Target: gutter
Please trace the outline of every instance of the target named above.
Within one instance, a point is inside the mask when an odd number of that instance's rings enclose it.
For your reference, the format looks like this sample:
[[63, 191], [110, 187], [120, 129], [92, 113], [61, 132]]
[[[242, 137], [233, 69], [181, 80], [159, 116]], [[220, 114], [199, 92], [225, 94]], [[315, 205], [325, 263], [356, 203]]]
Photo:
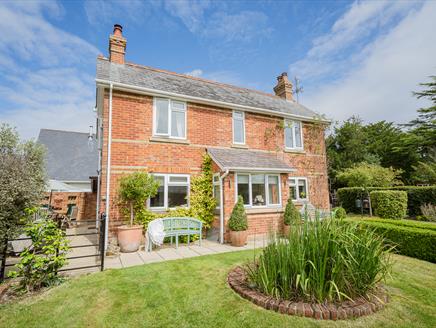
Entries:
[[224, 242], [224, 200], [223, 185], [223, 181], [225, 177], [229, 174], [229, 170], [227, 169], [222, 176], [221, 174], [220, 177], [220, 237], [219, 235], [220, 243], [223, 244]]
[[239, 110], [282, 117], [284, 118], [295, 119], [308, 122], [316, 122], [326, 124], [330, 124], [331, 120], [312, 118], [294, 114], [290, 114], [272, 110], [243, 105], [241, 105], [198, 97], [180, 94], [148, 88], [129, 85], [127, 84], [115, 82], [111, 82], [107, 80], [100, 79], [96, 79], [97, 86], [98, 84], [106, 86], [112, 85], [116, 87], [116, 89], [124, 91], [135, 91], [138, 93], [143, 93], [148, 95], [170, 97], [178, 98], [180, 100], [188, 100], [202, 104], [213, 105], [230, 109], [239, 109]]
[[108, 242], [108, 231], [110, 215], [109, 216], [110, 202], [110, 186], [111, 164], [111, 152], [112, 130], [112, 101], [113, 85], [111, 82], [109, 85], [110, 89], [109, 102], [109, 107], [108, 140], [108, 144], [107, 148], [108, 154], [107, 159], [106, 182], [106, 196], [105, 211], [106, 215], [105, 226], [105, 250], [107, 250]]

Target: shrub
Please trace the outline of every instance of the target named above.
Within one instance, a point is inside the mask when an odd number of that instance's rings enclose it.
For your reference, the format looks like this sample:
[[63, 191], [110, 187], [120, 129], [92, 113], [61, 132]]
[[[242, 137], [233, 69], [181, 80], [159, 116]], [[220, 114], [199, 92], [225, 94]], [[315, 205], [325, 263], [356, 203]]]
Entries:
[[384, 279], [390, 268], [390, 259], [387, 246], [384, 245], [383, 238], [368, 229], [362, 229], [356, 224], [344, 223], [338, 220], [325, 219], [321, 220], [317, 217], [314, 221], [306, 220], [300, 225], [291, 230], [288, 238], [274, 238], [255, 261], [246, 265], [246, 270], [250, 283], [264, 293], [277, 298], [298, 301], [302, 300], [312, 302], [339, 301], [365, 295], [373, 290], [377, 283]]
[[238, 200], [233, 209], [231, 215], [229, 219], [229, 226], [230, 230], [235, 231], [242, 231], [247, 230], [248, 226], [247, 219], [243, 202], [243, 200], [242, 196], [238, 196]]
[[[408, 200], [407, 204], [409, 216], [416, 216], [422, 214], [420, 208], [424, 204], [431, 204], [436, 206], [436, 186], [395, 186], [397, 187], [383, 188], [370, 187], [366, 189], [369, 191], [380, 190], [397, 190], [406, 191], [408, 196]], [[364, 189], [359, 187], [347, 187], [338, 189], [339, 204], [346, 209], [347, 213], [360, 213], [360, 209], [355, 206], [355, 200], [365, 195]]]
[[400, 184], [399, 178], [402, 171], [391, 168], [386, 168], [381, 166], [377, 164], [370, 164], [365, 162], [363, 163], [357, 164], [351, 168], [347, 168], [342, 171], [338, 173], [337, 177], [338, 181], [349, 187], [388, 187]]
[[429, 221], [436, 221], [436, 206], [431, 204], [425, 204], [421, 206], [421, 211], [423, 216]]
[[338, 207], [334, 209], [335, 217], [335, 218], [340, 219], [345, 219], [346, 217], [346, 212], [344, 208], [342, 207]]
[[375, 211], [375, 214], [383, 218], [394, 219], [401, 219], [405, 217], [407, 212], [407, 193], [403, 191], [383, 190], [381, 191], [373, 191], [370, 193], [372, 205]]
[[386, 220], [368, 220], [359, 220], [358, 224], [366, 228], [366, 229], [370, 228], [379, 235], [384, 237], [388, 243], [395, 245], [395, 251], [396, 253], [436, 263], [436, 248], [433, 246], [436, 245], [436, 231], [433, 223], [417, 222], [406, 223], [407, 220]]
[[153, 177], [146, 172], [135, 172], [128, 175], [122, 176], [119, 183], [119, 191], [118, 191], [121, 204], [125, 205], [124, 212], [130, 212], [130, 225], [133, 225], [135, 213], [144, 209], [145, 209], [145, 203], [148, 198], [154, 196], [157, 192], [159, 184]]
[[66, 256], [69, 249], [68, 242], [65, 236], [65, 232], [58, 228], [56, 223], [49, 219], [44, 219], [39, 222], [31, 223], [24, 229], [26, 233], [31, 239], [32, 245], [24, 250], [20, 255], [20, 262], [16, 265], [17, 269], [9, 274], [10, 277], [17, 277], [21, 278], [20, 282], [20, 286], [28, 292], [56, 283], [59, 279], [57, 272], [60, 268], [66, 264]]
[[286, 225], [290, 225], [301, 221], [301, 216], [298, 210], [294, 204], [291, 198], [289, 198], [286, 205], [284, 215], [284, 224]]

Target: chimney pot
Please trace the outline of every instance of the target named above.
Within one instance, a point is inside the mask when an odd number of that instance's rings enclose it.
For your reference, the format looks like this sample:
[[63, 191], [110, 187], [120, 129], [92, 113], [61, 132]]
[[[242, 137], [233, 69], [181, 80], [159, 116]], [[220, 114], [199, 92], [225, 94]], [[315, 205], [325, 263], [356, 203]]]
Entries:
[[122, 26], [119, 24], [114, 24], [113, 34], [116, 36], [122, 37]]

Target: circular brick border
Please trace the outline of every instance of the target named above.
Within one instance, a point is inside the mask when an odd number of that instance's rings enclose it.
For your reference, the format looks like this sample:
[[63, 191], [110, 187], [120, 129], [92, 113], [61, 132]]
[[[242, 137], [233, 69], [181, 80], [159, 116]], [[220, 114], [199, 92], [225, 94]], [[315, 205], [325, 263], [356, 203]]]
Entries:
[[382, 309], [389, 300], [386, 291], [380, 287], [376, 290], [374, 294], [367, 298], [360, 297], [353, 301], [345, 301], [338, 304], [334, 303], [324, 304], [313, 303], [295, 302], [284, 300], [280, 300], [264, 294], [251, 288], [247, 284], [247, 280], [245, 272], [241, 267], [235, 267], [228, 275], [228, 283], [232, 289], [244, 298], [266, 309], [271, 310], [285, 314], [302, 316], [316, 319], [333, 320], [340, 320], [354, 318], [374, 313]]

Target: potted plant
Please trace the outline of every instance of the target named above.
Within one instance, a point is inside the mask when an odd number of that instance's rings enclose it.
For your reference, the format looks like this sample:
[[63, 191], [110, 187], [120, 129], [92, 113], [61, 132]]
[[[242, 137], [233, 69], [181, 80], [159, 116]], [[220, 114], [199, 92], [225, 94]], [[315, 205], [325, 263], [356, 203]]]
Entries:
[[289, 235], [290, 229], [291, 224], [294, 224], [302, 220], [299, 212], [295, 205], [294, 204], [291, 198], [289, 198], [286, 205], [284, 215], [284, 235], [287, 236]]
[[145, 172], [137, 172], [121, 177], [119, 185], [119, 196], [120, 202], [124, 207], [124, 212], [129, 212], [130, 216], [129, 224], [118, 227], [118, 243], [122, 252], [134, 252], [138, 250], [142, 239], [143, 229], [143, 225], [134, 225], [135, 219], [135, 212], [143, 209], [148, 198], [154, 196], [157, 192], [159, 184], [152, 176]]
[[246, 213], [245, 212], [242, 196], [238, 196], [238, 200], [233, 209], [229, 221], [230, 237], [232, 246], [236, 246], [238, 247], [243, 246], [246, 244], [248, 232], [247, 231], [248, 226]]

